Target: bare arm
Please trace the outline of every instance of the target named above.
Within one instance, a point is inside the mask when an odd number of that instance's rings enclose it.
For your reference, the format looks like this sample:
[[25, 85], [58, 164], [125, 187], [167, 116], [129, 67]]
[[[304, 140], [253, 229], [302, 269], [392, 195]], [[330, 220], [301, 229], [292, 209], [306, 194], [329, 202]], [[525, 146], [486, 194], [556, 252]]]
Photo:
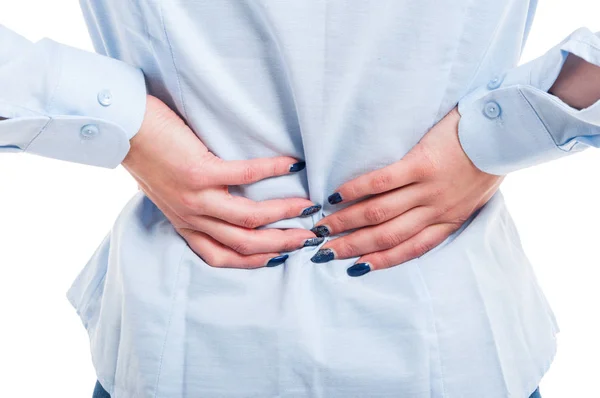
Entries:
[[592, 105], [600, 99], [600, 67], [587, 62], [581, 58], [573, 54], [569, 54], [559, 76], [548, 92], [558, 97], [573, 108], [580, 109], [586, 108]]

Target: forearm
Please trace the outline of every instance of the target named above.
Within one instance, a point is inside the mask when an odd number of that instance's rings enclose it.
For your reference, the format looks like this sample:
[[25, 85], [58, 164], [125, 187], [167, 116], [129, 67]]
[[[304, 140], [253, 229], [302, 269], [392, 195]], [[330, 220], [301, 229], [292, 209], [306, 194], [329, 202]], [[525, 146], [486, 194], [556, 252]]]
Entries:
[[587, 62], [581, 58], [573, 54], [569, 54], [559, 76], [548, 92], [558, 97], [566, 103], [576, 109], [583, 109], [588, 107], [600, 100], [600, 67]]
[[563, 157], [590, 147], [600, 147], [600, 64], [600, 33], [594, 33], [586, 28], [580, 28], [541, 56], [506, 72], [472, 91], [459, 101], [459, 111], [462, 117], [459, 126], [459, 138], [464, 151], [477, 167], [490, 174], [503, 175], [520, 169]]

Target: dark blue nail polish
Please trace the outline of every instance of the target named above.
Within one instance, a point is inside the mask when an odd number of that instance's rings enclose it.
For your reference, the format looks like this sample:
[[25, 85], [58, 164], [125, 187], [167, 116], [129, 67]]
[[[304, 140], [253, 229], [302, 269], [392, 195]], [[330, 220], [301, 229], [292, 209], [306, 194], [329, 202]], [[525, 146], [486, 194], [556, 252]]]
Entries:
[[341, 194], [336, 192], [328, 197], [328, 202], [333, 205], [338, 203], [342, 202], [343, 198], [342, 198]]
[[285, 254], [287, 255], [283, 255], [275, 257], [269, 260], [267, 264], [266, 263], [266, 267], [274, 267], [279, 265], [283, 263], [288, 259], [289, 255]]
[[322, 226], [317, 226], [311, 229], [311, 233], [312, 232], [318, 237], [326, 237], [330, 235], [332, 233], [331, 232], [327, 226], [321, 225]]
[[352, 277], [356, 277], [364, 275], [372, 270], [370, 264], [366, 263], [357, 263], [347, 269], [347, 274]]
[[315, 237], [317, 238], [312, 238], [305, 240], [303, 247], [306, 247], [317, 246], [324, 242], [325, 238], [323, 237]]
[[316, 254], [310, 260], [314, 263], [325, 263], [330, 261], [334, 259], [335, 255], [332, 249], [326, 248], [327, 249], [322, 249], [318, 250]]
[[306, 168], [306, 162], [302, 161], [300, 162], [298, 162], [291, 165], [289, 169], [290, 172], [298, 172]]
[[316, 213], [321, 210], [322, 206], [320, 205], [316, 205], [304, 209], [301, 213], [301, 216], [309, 216]]

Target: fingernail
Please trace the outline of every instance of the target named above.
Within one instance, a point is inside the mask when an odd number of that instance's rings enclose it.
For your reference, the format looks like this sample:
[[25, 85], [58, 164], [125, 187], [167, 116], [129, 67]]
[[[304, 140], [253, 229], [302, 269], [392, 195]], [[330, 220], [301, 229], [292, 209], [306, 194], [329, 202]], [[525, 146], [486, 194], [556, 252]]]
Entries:
[[291, 165], [289, 169], [290, 172], [298, 172], [306, 168], [306, 162], [302, 161], [301, 161]]
[[274, 267], [279, 265], [283, 263], [288, 259], [289, 255], [285, 254], [287, 255], [283, 255], [275, 257], [269, 260], [267, 264], [266, 263], [266, 267]]
[[370, 264], [366, 263], [357, 263], [347, 269], [347, 274], [352, 277], [356, 277], [364, 275], [372, 270]]
[[322, 249], [318, 250], [316, 254], [310, 260], [314, 263], [325, 263], [330, 261], [334, 259], [335, 255], [332, 249], [326, 248], [327, 249]]
[[322, 206], [320, 205], [317, 205], [313, 206], [306, 208], [302, 211], [300, 216], [309, 216], [316, 213], [321, 210]]
[[324, 242], [325, 238], [323, 237], [315, 237], [317, 238], [312, 238], [305, 240], [303, 247], [306, 247], [317, 246]]
[[327, 226], [323, 225], [319, 226], [317, 226], [311, 229], [311, 233], [312, 232], [318, 237], [326, 237], [330, 235], [332, 233], [331, 232]]
[[333, 205], [341, 202], [343, 199], [340, 193], [336, 192], [328, 197], [328, 202]]

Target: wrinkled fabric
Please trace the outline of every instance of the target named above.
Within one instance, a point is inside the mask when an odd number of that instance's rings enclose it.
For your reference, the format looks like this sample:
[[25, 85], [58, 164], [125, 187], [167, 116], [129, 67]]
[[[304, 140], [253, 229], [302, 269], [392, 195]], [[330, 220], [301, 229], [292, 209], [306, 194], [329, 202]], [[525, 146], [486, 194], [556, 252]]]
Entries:
[[[0, 122], [0, 152], [24, 152], [62, 160], [103, 167], [117, 167], [130, 149], [129, 141], [139, 130], [145, 112], [146, 90], [141, 70], [114, 59], [80, 50], [45, 39], [34, 44], [0, 24], [0, 118], [7, 118]], [[110, 95], [110, 103], [104, 101], [100, 95]]]
[[[516, 67], [534, 15], [536, 0], [456, 1], [412, 0], [343, 0], [287, 2], [272, 0], [81, 0], [82, 8], [97, 52], [115, 59], [68, 50], [57, 44], [34, 45], [3, 29], [2, 67], [10, 59], [30, 71], [31, 89], [15, 94], [0, 67], [1, 116], [12, 118], [0, 123], [0, 147], [25, 152], [42, 136], [33, 153], [113, 168], [122, 157], [143, 116], [145, 88], [140, 78], [142, 70], [148, 90], [180, 114], [211, 151], [226, 160], [288, 155], [307, 161], [306, 171], [232, 189], [232, 193], [256, 200], [302, 196], [324, 205], [321, 213], [274, 223], [266, 227], [306, 228], [345, 205], [330, 206], [325, 198], [345, 181], [400, 160], [438, 120], [458, 104], [462, 116], [458, 135], [468, 155], [481, 170], [500, 173], [550, 160], [598, 143], [598, 105], [577, 112], [546, 92], [571, 51], [591, 62], [598, 62], [597, 36], [583, 28], [533, 62]], [[252, 270], [211, 268], [190, 249], [161, 212], [142, 192], [132, 198], [67, 294], [89, 333], [92, 356], [98, 379], [113, 398], [148, 397], [335, 397], [480, 398], [530, 397], [555, 356], [557, 324], [521, 246], [517, 231], [499, 191], [454, 234], [426, 255], [396, 267], [353, 279], [345, 273], [356, 258], [315, 265], [310, 260], [318, 246], [292, 252], [284, 266]], [[68, 70], [70, 91], [61, 90], [61, 77], [21, 57], [26, 46], [31, 57]], [[109, 88], [114, 102], [107, 108], [96, 95]], [[64, 55], [59, 61], [47, 55], [48, 48], [60, 48]], [[94, 123], [101, 134], [80, 127]], [[49, 122], [57, 128], [49, 135], [44, 127]]]

